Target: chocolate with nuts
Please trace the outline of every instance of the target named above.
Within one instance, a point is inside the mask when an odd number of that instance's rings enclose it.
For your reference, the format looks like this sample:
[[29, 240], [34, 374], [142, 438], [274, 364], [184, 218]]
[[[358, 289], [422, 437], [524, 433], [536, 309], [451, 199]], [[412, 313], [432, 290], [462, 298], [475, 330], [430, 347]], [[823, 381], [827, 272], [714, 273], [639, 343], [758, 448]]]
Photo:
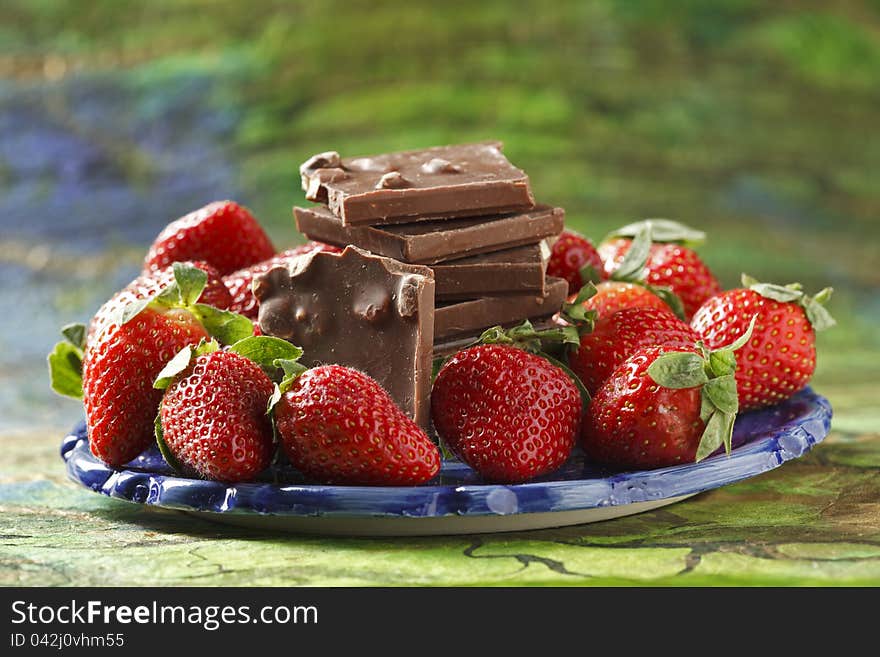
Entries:
[[428, 427], [434, 314], [434, 282], [431, 270], [426, 267], [402, 263], [349, 246], [341, 254], [322, 252], [307, 254], [294, 259], [288, 267], [277, 267], [255, 279], [254, 294], [260, 303], [259, 323], [263, 333], [288, 340], [305, 350], [301, 362], [307, 366], [333, 363], [352, 367], [368, 374], [387, 390], [395, 403], [423, 427]]
[[299, 169], [307, 199], [326, 204], [345, 226], [391, 224], [425, 219], [484, 215], [527, 210], [535, 206], [527, 174], [511, 164], [501, 152], [501, 145], [495, 142], [446, 146], [357, 158], [342, 158], [334, 151], [318, 154], [306, 161]]

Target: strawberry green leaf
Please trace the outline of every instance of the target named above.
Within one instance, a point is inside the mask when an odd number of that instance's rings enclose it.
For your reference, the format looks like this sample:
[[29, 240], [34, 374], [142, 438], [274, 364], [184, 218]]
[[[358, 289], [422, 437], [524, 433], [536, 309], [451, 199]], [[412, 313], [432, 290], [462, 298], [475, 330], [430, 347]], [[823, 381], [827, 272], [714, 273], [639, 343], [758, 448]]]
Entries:
[[651, 228], [653, 242], [678, 243], [687, 246], [698, 246], [704, 242], [706, 238], [705, 232], [695, 229], [676, 221], [660, 218], [653, 218], [631, 223], [612, 232], [606, 239], [612, 237], [634, 237], [642, 227], [649, 223]]
[[82, 363], [83, 353], [81, 349], [67, 342], [58, 342], [47, 358], [50, 376], [50, 383], [52, 390], [61, 395], [77, 399], [81, 399], [83, 395], [82, 384]]
[[482, 333], [478, 341], [483, 344], [509, 344], [513, 343], [513, 339], [508, 334], [501, 326], [495, 326], [487, 329]]
[[181, 304], [185, 306], [190, 306], [196, 303], [201, 295], [207, 284], [208, 277], [206, 272], [192, 265], [180, 262], [175, 262], [172, 266], [174, 278], [179, 290]]
[[[278, 383], [273, 384], [273, 392], [269, 399], [267, 406], [266, 413], [267, 415], [271, 415], [275, 407], [280, 401], [283, 394]], [[275, 429], [273, 420], [273, 430]]]
[[146, 298], [137, 300], [130, 303], [120, 309], [116, 318], [114, 318], [114, 322], [120, 326], [127, 324], [130, 321], [146, 309], [153, 299], [151, 296]]
[[153, 300], [156, 303], [168, 307], [179, 307], [183, 305], [180, 289], [176, 282], [173, 282], [168, 285], [156, 295]]
[[758, 283], [750, 286], [751, 290], [767, 298], [781, 302], [789, 302], [798, 301], [804, 297], [804, 292], [785, 286], [767, 283]]
[[635, 234], [630, 245], [619, 266], [611, 275], [611, 280], [626, 282], [639, 282], [644, 280], [646, 266], [652, 242], [651, 224], [645, 222]]
[[296, 379], [303, 373], [309, 369], [294, 359], [276, 359], [272, 365], [283, 370], [284, 375], [280, 383], [274, 385], [274, 390], [272, 395], [269, 400], [267, 407], [267, 414], [271, 414], [276, 404], [280, 401], [282, 396], [291, 386]]
[[676, 389], [690, 388], [704, 384], [709, 380], [704, 367], [705, 362], [698, 354], [683, 352], [671, 352], [660, 355], [649, 367], [647, 373], [656, 383], [667, 388]]
[[711, 402], [717, 409], [724, 413], [735, 415], [738, 411], [738, 400], [736, 382], [733, 374], [726, 374], [709, 380], [702, 388], [702, 392]]
[[188, 368], [193, 356], [193, 350], [191, 346], [185, 346], [167, 363], [157, 376], [153, 384], [154, 389], [167, 389], [173, 380], [181, 373]]
[[715, 350], [709, 354], [709, 367], [713, 375], [717, 377], [728, 375], [736, 371], [736, 358], [732, 350], [727, 349]]
[[665, 286], [645, 285], [644, 287], [664, 301], [679, 319], [685, 320], [685, 312], [683, 303], [679, 297], [669, 287]]
[[600, 272], [596, 270], [596, 268], [588, 264], [580, 268], [579, 272], [581, 281], [585, 282], [597, 283], [601, 281], [602, 279]]
[[816, 302], [821, 305], [825, 305], [830, 299], [832, 295], [834, 290], [830, 287], [826, 287], [811, 298]]
[[[819, 295], [822, 295], [826, 291], [822, 290], [816, 298], [805, 297], [803, 301], [803, 307], [806, 315], [812, 326], [815, 331], [822, 331], [832, 327], [836, 324], [836, 321], [818, 299]], [[830, 297], [830, 291], [824, 298]]]
[[154, 433], [159, 451], [166, 462], [176, 473], [183, 473], [184, 469], [176, 457], [175, 457], [164, 439], [164, 434], [161, 422], [161, 409], [154, 420]]
[[752, 336], [758, 316], [758, 314], [754, 314], [745, 332], [729, 345], [722, 349], [734, 352], [746, 345]]
[[697, 462], [701, 461], [716, 451], [721, 445], [725, 443], [725, 435], [727, 430], [725, 414], [719, 411], [715, 411], [710, 417], [706, 423], [705, 429], [697, 449], [695, 460]]
[[701, 395], [701, 401], [700, 418], [705, 424], [709, 420], [713, 413], [717, 412], [717, 409], [710, 399], [705, 395]]
[[71, 323], [61, 328], [61, 333], [70, 344], [84, 351], [85, 346], [87, 330], [85, 325], [81, 323]]
[[754, 285], [761, 283], [758, 280], [746, 273], [741, 273], [741, 281], [742, 287], [746, 288], [750, 288]]
[[235, 343], [228, 349], [253, 361], [270, 374], [274, 373], [277, 369], [275, 361], [281, 359], [295, 361], [302, 356], [303, 350], [287, 341], [276, 337], [266, 336], [250, 336]]
[[576, 296], [572, 301], [570, 305], [575, 305], [579, 306], [589, 299], [596, 295], [598, 291], [594, 282], [590, 281], [581, 287]]
[[253, 335], [253, 323], [245, 316], [225, 310], [221, 310], [205, 304], [196, 303], [189, 308], [200, 320], [208, 333], [222, 344], [230, 345]]

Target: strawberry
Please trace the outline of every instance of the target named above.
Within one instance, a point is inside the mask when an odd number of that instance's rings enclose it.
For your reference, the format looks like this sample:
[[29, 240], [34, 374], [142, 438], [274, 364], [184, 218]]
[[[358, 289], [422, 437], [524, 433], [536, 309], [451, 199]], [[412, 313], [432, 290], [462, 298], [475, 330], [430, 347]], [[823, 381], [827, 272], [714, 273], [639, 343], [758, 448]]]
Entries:
[[158, 236], [150, 248], [144, 263], [144, 272], [158, 271], [177, 261], [195, 260], [208, 262], [224, 275], [270, 258], [275, 252], [273, 245], [259, 224], [247, 209], [230, 200], [212, 203], [170, 223]]
[[617, 281], [604, 281], [596, 285], [596, 293], [583, 303], [585, 309], [595, 311], [597, 319], [608, 316], [624, 309], [642, 307], [657, 309], [662, 311], [671, 312], [669, 304], [642, 284]]
[[832, 288], [826, 288], [813, 297], [807, 296], [798, 284], [783, 286], [760, 283], [747, 276], [743, 276], [743, 287], [725, 292], [709, 299], [694, 315], [692, 325], [710, 348], [737, 338], [745, 332], [748, 318], [756, 314], [757, 320], [751, 339], [738, 354], [740, 365], [736, 373], [737, 386], [741, 404], [744, 409], [753, 409], [777, 403], [791, 396], [806, 386], [814, 373], [816, 361], [815, 332], [831, 327], [835, 322], [822, 305], [831, 297]]
[[276, 429], [283, 448], [290, 462], [308, 478], [319, 482], [338, 484], [399, 486], [420, 484], [434, 477], [440, 469], [440, 451], [423, 431], [395, 405], [388, 394], [376, 381], [360, 371], [337, 365], [325, 365], [308, 370], [293, 379], [283, 382], [273, 410]]
[[268, 259], [254, 265], [238, 270], [222, 278], [232, 298], [230, 308], [234, 312], [244, 315], [254, 320], [258, 318], [259, 303], [252, 293], [251, 286], [254, 278], [258, 275], [266, 272], [276, 266], [285, 266], [295, 257], [315, 251], [342, 252], [338, 247], [327, 244], [312, 241], [277, 254]]
[[86, 330], [85, 326], [65, 327], [64, 333], [69, 342], [58, 344], [48, 358], [53, 389], [61, 394], [83, 398], [91, 448], [94, 455], [109, 465], [120, 466], [136, 456], [152, 441], [153, 422], [162, 395], [152, 388], [153, 380], [171, 357], [184, 346], [195, 344], [212, 334], [228, 344], [252, 334], [251, 320], [194, 301], [202, 295], [208, 276], [201, 269], [176, 262], [173, 269], [175, 281], [154, 296], [134, 301], [103, 320], [100, 330], [86, 346]]
[[574, 231], [564, 230], [553, 245], [547, 267], [547, 275], [566, 279], [569, 284], [569, 295], [575, 294], [588, 282], [598, 282], [607, 278], [604, 272], [603, 262], [597, 250], [590, 240]]
[[153, 427], [161, 393], [152, 387], [153, 379], [172, 356], [183, 346], [197, 343], [209, 335], [194, 315], [185, 310], [147, 308], [125, 324], [115, 325], [96, 343], [90, 347], [83, 365], [83, 394], [91, 452], [110, 466], [118, 467], [140, 454], [153, 441]]
[[734, 371], [736, 366], [735, 350], [742, 347], [749, 334], [748, 329], [745, 335], [725, 349], [710, 351], [700, 345], [681, 352], [666, 346], [655, 346], [639, 349], [617, 367], [592, 398], [584, 418], [580, 441], [588, 459], [616, 467], [648, 469], [702, 460], [723, 445], [729, 454], [731, 448], [733, 427], [738, 408]]
[[450, 450], [488, 481], [507, 483], [522, 482], [557, 469], [567, 460], [575, 443], [582, 410], [581, 393], [568, 374], [545, 358], [508, 344], [482, 344], [459, 352], [444, 364], [436, 378], [431, 398], [432, 418], [436, 431]]
[[167, 386], [161, 399], [157, 436], [163, 454], [172, 466], [183, 472], [193, 472], [207, 479], [232, 483], [252, 480], [269, 466], [273, 451], [273, 428], [266, 408], [273, 393], [273, 383], [257, 363], [233, 351], [222, 351], [213, 343], [196, 350], [195, 355], [188, 346], [177, 360], [182, 362], [172, 368], [184, 367], [178, 372], [166, 370], [160, 374], [156, 384], [160, 389]]
[[629, 308], [601, 317], [597, 320], [591, 333], [581, 336], [579, 348], [568, 355], [568, 364], [591, 394], [595, 394], [600, 386], [624, 360], [641, 348], [659, 346], [685, 350], [693, 348], [699, 336], [689, 325], [674, 316], [666, 304], [650, 293], [646, 293], [659, 301], [661, 308], [639, 307]]
[[[169, 266], [157, 272], [139, 276], [103, 304], [89, 323], [87, 337], [87, 344], [124, 308], [133, 302], [138, 301], [159, 293], [174, 282], [173, 267]], [[206, 262], [189, 262], [184, 264], [193, 266], [205, 272], [208, 276], [206, 286], [198, 300], [201, 303], [221, 309], [228, 309], [233, 301], [217, 270]]]
[[652, 240], [645, 267], [644, 281], [653, 286], [667, 289], [679, 297], [683, 305], [684, 318], [688, 320], [704, 301], [720, 292], [722, 288], [713, 274], [692, 249], [686, 246], [701, 242], [704, 238], [704, 234], [677, 223], [666, 220], [648, 220], [621, 228], [599, 246], [598, 250], [603, 260], [606, 274], [612, 277], [622, 264], [634, 241], [628, 238], [649, 227]]

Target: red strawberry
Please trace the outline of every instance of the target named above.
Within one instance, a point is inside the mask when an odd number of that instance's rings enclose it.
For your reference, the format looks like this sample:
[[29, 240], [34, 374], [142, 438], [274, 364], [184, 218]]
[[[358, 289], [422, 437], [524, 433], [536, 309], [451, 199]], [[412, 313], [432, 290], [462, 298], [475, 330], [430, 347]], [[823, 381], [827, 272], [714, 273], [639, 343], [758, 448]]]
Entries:
[[313, 241], [277, 254], [267, 260], [247, 267], [223, 277], [232, 299], [230, 307], [232, 311], [246, 316], [254, 320], [258, 318], [259, 303], [252, 293], [251, 286], [254, 278], [258, 275], [266, 272], [276, 266], [285, 266], [295, 257], [315, 251], [342, 252], [338, 247]]
[[[131, 303], [154, 295], [168, 287], [174, 280], [173, 267], [170, 266], [152, 274], [139, 276], [102, 305], [88, 325], [87, 344], [123, 309]], [[207, 273], [208, 277], [207, 283], [198, 301], [220, 309], [228, 309], [233, 300], [216, 269], [205, 262], [183, 263], [195, 267]]]
[[591, 399], [582, 427], [581, 440], [586, 455], [596, 462], [626, 468], [654, 468], [701, 460], [723, 445], [729, 453], [731, 447], [733, 427], [738, 408], [734, 372], [736, 365], [735, 350], [741, 347], [748, 335], [748, 329], [746, 336], [724, 349], [711, 352], [703, 347], [680, 351], [664, 346], [654, 346], [638, 350], [616, 368]]
[[[632, 235], [644, 227], [650, 227], [653, 243], [650, 247], [645, 270], [645, 282], [654, 286], [667, 288], [681, 299], [685, 318], [689, 319], [704, 301], [720, 292], [722, 288], [713, 274], [692, 249], [673, 242], [682, 241], [693, 244], [701, 234], [677, 223], [660, 220], [649, 220], [622, 228], [616, 234]], [[606, 274], [613, 277], [630, 248], [632, 241], [626, 237], [616, 237], [602, 243], [598, 250], [603, 260]]]
[[435, 381], [431, 399], [433, 423], [440, 437], [455, 454], [487, 480], [508, 483], [522, 482], [557, 469], [567, 460], [575, 443], [582, 409], [581, 393], [567, 373], [544, 358], [515, 347], [499, 344], [483, 344], [459, 352], [442, 367]]
[[145, 272], [156, 271], [169, 265], [176, 261], [201, 260], [208, 262], [224, 275], [270, 258], [275, 252], [273, 245], [259, 224], [247, 209], [231, 201], [223, 201], [210, 204], [170, 223], [158, 236], [149, 250], [144, 266]]
[[708, 347], [712, 348], [740, 337], [745, 331], [752, 316], [758, 316], [751, 339], [738, 354], [739, 367], [736, 372], [738, 393], [743, 410], [779, 403], [805, 387], [813, 375], [816, 361], [815, 332], [832, 326], [834, 321], [822, 305], [830, 298], [832, 290], [828, 287], [814, 297], [808, 297], [797, 284], [786, 286], [762, 284], [744, 275], [742, 288], [727, 291], [708, 300], [694, 315], [692, 324]]
[[311, 369], [298, 376], [281, 396], [274, 408], [276, 428], [283, 447], [291, 463], [307, 477], [320, 482], [338, 484], [399, 486], [420, 484], [434, 477], [440, 469], [440, 452], [423, 431], [393, 403], [387, 392], [374, 380], [360, 371], [337, 365], [327, 365]]
[[154, 419], [163, 392], [153, 389], [153, 381], [168, 361], [184, 346], [198, 343], [209, 336], [201, 323], [188, 310], [147, 308], [126, 323], [110, 325], [100, 338], [89, 346], [83, 365], [83, 396], [91, 451], [97, 458], [114, 467], [120, 466], [140, 454], [153, 441]]
[[597, 319], [610, 315], [627, 308], [645, 307], [671, 312], [670, 306], [660, 297], [643, 285], [636, 283], [613, 281], [605, 281], [596, 285], [596, 293], [584, 302], [583, 306], [588, 310], [595, 310]]
[[576, 294], [588, 281], [597, 282], [606, 278], [601, 257], [590, 240], [580, 234], [565, 229], [553, 245], [550, 258], [547, 267], [547, 275], [566, 279], [569, 284], [569, 294]]
[[71, 344], [59, 343], [49, 358], [52, 386], [58, 393], [84, 399], [90, 442], [93, 454], [110, 465], [118, 466], [137, 456], [152, 441], [153, 423], [161, 394], [153, 389], [153, 381], [172, 356], [185, 346], [195, 344], [212, 334], [228, 345], [252, 334], [252, 325], [249, 319], [194, 301], [201, 297], [208, 278], [204, 271], [182, 262], [173, 265], [174, 281], [153, 297], [137, 300], [102, 318], [100, 327], [86, 347], [84, 326], [66, 326], [63, 332]]
[[[621, 363], [638, 350], [643, 348], [662, 345], [673, 349], [686, 350], [693, 349], [699, 336], [689, 325], [674, 316], [666, 304], [660, 301], [661, 308], [640, 307], [628, 308], [600, 318], [595, 324], [592, 332], [580, 337], [580, 347], [568, 355], [569, 367], [581, 380], [592, 395]], [[646, 293], [658, 300], [654, 295]]]
[[266, 407], [273, 393], [273, 384], [257, 363], [231, 351], [213, 351], [196, 356], [188, 366], [170, 382], [161, 401], [161, 446], [170, 453], [172, 464], [185, 471], [192, 471], [208, 479], [226, 482], [251, 481], [270, 464], [273, 448], [273, 429]]

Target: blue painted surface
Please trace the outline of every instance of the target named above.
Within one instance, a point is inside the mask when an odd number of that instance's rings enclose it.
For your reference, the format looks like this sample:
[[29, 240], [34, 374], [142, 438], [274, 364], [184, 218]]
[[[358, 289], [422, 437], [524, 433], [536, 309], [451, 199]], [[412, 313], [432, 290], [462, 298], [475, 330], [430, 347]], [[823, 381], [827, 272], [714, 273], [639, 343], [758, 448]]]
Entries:
[[84, 423], [80, 423], [62, 442], [61, 450], [70, 479], [89, 489], [114, 498], [172, 509], [225, 513], [352, 517], [433, 517], [455, 515], [477, 516], [569, 511], [666, 499], [709, 490], [763, 473], [802, 455], [824, 439], [830, 428], [832, 410], [828, 401], [808, 388], [781, 405], [740, 415], [734, 431], [734, 448], [729, 458], [721, 452], [701, 462], [647, 471], [616, 472], [592, 466], [577, 452], [559, 471], [529, 483], [509, 486], [483, 484], [471, 469], [457, 461], [445, 461], [438, 477], [425, 485], [414, 487], [309, 486], [289, 465], [271, 468], [259, 482], [231, 485], [176, 476], [153, 447], [122, 469], [115, 470], [98, 461], [90, 454]]
[[141, 254], [168, 222], [208, 202], [225, 198], [244, 199], [230, 146], [241, 114], [235, 107], [214, 101], [223, 76], [189, 71], [152, 76], [116, 73], [70, 75], [62, 81], [0, 81], [0, 308], [6, 309], [0, 318], [0, 429], [69, 425], [83, 412], [81, 407], [50, 392], [45, 358], [64, 324], [87, 320], [100, 304], [138, 275]]

